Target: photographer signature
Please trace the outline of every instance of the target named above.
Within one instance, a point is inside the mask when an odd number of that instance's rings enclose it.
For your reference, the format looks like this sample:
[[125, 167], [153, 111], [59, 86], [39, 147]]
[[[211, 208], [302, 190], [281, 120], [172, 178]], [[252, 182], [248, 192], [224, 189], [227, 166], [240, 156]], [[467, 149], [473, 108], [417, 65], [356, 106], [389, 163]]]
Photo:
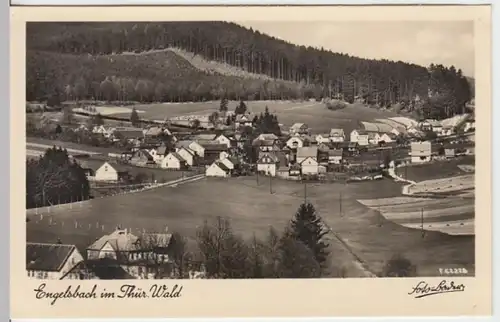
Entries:
[[455, 282], [451, 281], [442, 280], [438, 285], [431, 286], [424, 281], [420, 281], [417, 285], [413, 287], [412, 291], [407, 294], [410, 295], [414, 295], [415, 298], [420, 298], [428, 296], [446, 293], [457, 292], [463, 292], [465, 289], [465, 285], [461, 284], [455, 284]]

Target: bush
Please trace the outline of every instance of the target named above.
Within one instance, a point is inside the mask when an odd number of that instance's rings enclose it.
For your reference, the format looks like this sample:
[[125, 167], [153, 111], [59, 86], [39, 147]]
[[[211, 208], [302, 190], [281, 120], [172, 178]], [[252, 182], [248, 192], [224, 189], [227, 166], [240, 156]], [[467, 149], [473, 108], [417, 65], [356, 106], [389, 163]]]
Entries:
[[416, 267], [411, 263], [412, 262], [400, 254], [396, 254], [389, 260], [387, 262], [384, 268], [383, 275], [385, 277], [412, 277], [416, 276]]
[[328, 99], [323, 101], [327, 109], [332, 110], [337, 110], [344, 109], [347, 105], [343, 102], [339, 100], [332, 100]]

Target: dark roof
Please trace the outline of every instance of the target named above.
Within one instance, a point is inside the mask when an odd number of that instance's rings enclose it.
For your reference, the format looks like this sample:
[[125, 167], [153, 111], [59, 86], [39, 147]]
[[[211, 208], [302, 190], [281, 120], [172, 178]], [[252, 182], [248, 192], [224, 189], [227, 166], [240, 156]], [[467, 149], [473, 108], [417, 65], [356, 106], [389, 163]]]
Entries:
[[253, 141], [253, 145], [256, 146], [271, 146], [275, 144], [275, 140], [271, 139], [262, 140], [256, 139]]
[[205, 151], [227, 151], [228, 149], [227, 145], [223, 144], [201, 144]]
[[72, 273], [81, 273], [84, 277], [89, 278], [94, 278], [105, 280], [128, 279], [135, 279], [132, 275], [126, 272], [122, 267], [118, 261], [112, 258], [103, 258], [99, 259], [89, 260], [81, 262], [72, 269], [65, 275]]
[[38, 243], [28, 243], [26, 245], [26, 270], [49, 271], [60, 271], [70, 256], [77, 248], [73, 245], [58, 244]]
[[215, 163], [218, 167], [224, 171], [226, 171], [226, 172], [230, 170], [230, 169], [226, 167], [226, 165], [219, 161], [215, 161]]
[[118, 129], [114, 131], [113, 134], [114, 135], [118, 134], [119, 135], [126, 139], [131, 139], [142, 138], [144, 135], [141, 129], [126, 129], [124, 130]]
[[328, 154], [330, 155], [328, 156], [341, 156], [343, 155], [343, 151], [341, 150], [329, 150]]
[[160, 155], [166, 155], [167, 149], [167, 147], [163, 144], [157, 148], [157, 154]]

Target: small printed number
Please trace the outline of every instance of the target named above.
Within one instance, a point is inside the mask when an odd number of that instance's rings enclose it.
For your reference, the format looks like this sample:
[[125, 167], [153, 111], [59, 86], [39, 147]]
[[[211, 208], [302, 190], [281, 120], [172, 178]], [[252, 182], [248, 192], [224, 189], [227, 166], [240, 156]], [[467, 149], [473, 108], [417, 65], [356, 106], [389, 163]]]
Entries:
[[439, 273], [442, 275], [460, 275], [467, 274], [468, 272], [466, 268], [439, 268]]

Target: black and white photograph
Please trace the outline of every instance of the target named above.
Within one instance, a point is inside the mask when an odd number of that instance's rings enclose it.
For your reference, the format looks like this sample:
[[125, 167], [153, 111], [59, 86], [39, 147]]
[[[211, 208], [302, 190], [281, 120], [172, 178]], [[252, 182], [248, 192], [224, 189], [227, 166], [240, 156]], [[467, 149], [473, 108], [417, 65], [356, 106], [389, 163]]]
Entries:
[[476, 276], [475, 232], [475, 111], [484, 107], [475, 105], [475, 37], [473, 20], [437, 21], [277, 21], [248, 20], [242, 21], [115, 21], [26, 22], [25, 132], [26, 136], [26, 276], [31, 279], [54, 280], [386, 278]]

